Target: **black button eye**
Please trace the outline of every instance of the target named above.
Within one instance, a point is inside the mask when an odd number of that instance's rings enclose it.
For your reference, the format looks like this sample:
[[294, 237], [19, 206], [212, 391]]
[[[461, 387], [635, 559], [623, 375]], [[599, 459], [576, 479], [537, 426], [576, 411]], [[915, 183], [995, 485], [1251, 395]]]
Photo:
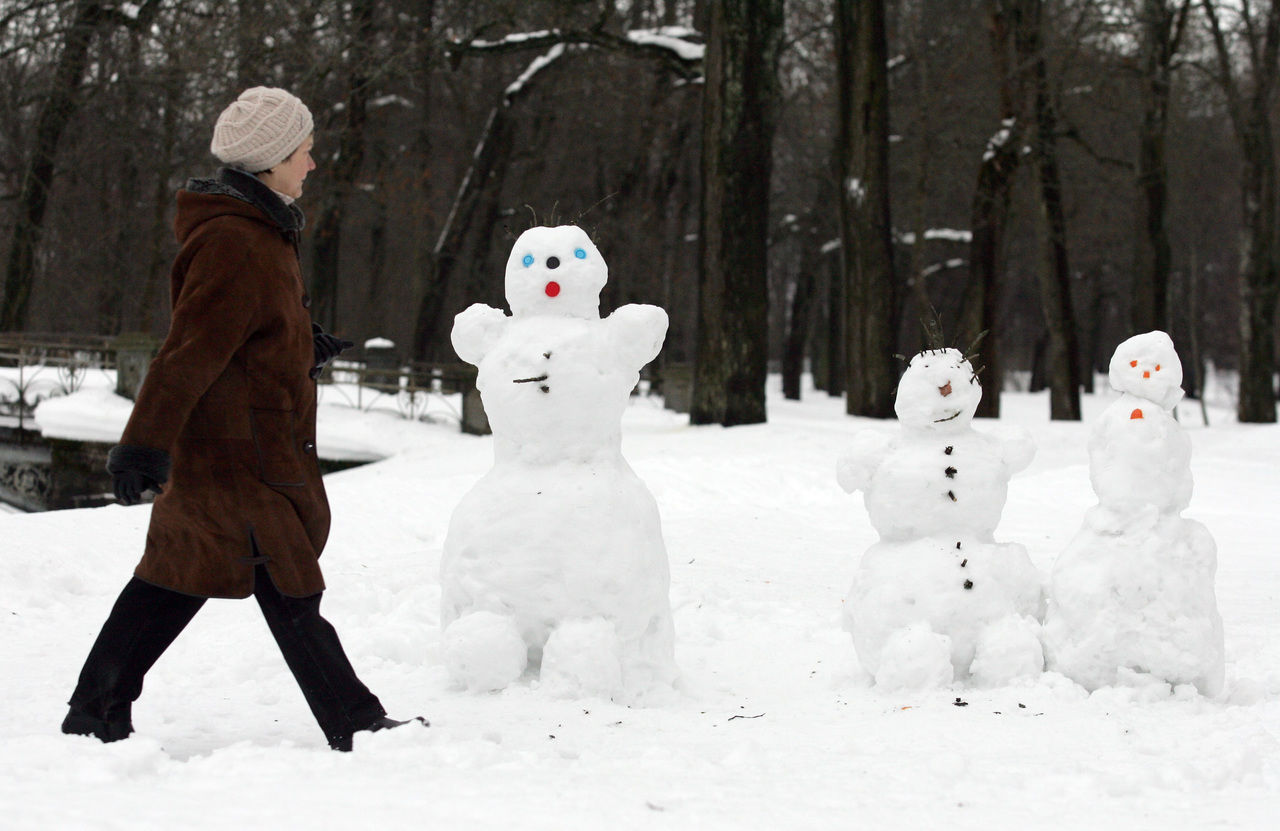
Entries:
[[546, 264], [548, 269], [556, 269], [560, 265], [560, 261], [557, 257], [553, 256], [548, 258]]

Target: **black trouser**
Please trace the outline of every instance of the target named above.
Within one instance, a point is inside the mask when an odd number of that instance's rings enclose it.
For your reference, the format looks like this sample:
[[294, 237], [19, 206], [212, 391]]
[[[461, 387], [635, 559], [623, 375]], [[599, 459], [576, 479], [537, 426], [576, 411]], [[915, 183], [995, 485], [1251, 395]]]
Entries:
[[[88, 656], [71, 699], [69, 713], [63, 727], [64, 732], [92, 734], [106, 741], [125, 738], [132, 731], [131, 705], [141, 694], [145, 674], [202, 607], [206, 600], [161, 588], [133, 578], [122, 591]], [[312, 712], [331, 745], [367, 726], [386, 714], [379, 701], [356, 676], [332, 625], [319, 614], [321, 593], [300, 599], [283, 595], [274, 586], [264, 566], [258, 565], [255, 572], [255, 596], [271, 631]]]

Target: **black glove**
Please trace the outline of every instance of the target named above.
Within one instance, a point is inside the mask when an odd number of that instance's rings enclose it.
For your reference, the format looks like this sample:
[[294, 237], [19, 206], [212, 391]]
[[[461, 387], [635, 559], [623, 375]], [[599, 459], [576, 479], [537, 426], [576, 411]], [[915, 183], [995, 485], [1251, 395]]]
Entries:
[[167, 452], [139, 446], [120, 445], [112, 448], [108, 455], [107, 470], [113, 477], [113, 488], [117, 501], [125, 505], [132, 505], [138, 503], [144, 491], [151, 490], [158, 494], [162, 492], [161, 486], [168, 480], [171, 460]]
[[315, 366], [311, 366], [311, 380], [319, 379], [324, 370], [324, 365], [338, 357], [343, 350], [348, 350], [357, 344], [333, 336], [320, 327], [320, 323], [311, 323], [311, 345], [315, 352]]
[[[314, 368], [318, 370], [345, 350], [355, 346], [352, 341], [341, 339], [331, 334], [324, 332], [318, 325], [313, 323]], [[312, 372], [314, 378], [319, 372]]]

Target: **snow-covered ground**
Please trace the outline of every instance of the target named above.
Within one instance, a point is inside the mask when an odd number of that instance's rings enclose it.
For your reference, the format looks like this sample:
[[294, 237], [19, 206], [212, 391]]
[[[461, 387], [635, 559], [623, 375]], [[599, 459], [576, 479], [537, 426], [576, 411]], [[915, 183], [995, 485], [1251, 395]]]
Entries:
[[[1238, 425], [1221, 409], [1203, 429], [1196, 404], [1180, 410], [1193, 442], [1194, 497], [1186, 515], [1205, 523], [1218, 543], [1217, 597], [1226, 632], [1226, 688], [1215, 700], [1162, 687], [1083, 689], [1055, 674], [999, 688], [886, 693], [871, 687], [841, 626], [841, 603], [859, 556], [875, 539], [859, 496], [847, 496], [835, 483], [835, 459], [864, 421], [843, 416], [841, 401], [810, 393], [802, 404], [771, 398], [769, 425], [695, 429], [651, 399], [636, 399], [624, 418], [624, 453], [659, 501], [670, 556], [680, 692], [647, 708], [551, 697], [527, 680], [495, 695], [451, 690], [440, 654], [438, 565], [449, 514], [462, 495], [492, 464], [492, 440], [461, 435], [447, 417], [432, 425], [325, 406], [321, 431], [391, 458], [327, 477], [335, 525], [323, 562], [329, 587], [324, 607], [361, 674], [394, 716], [426, 715], [433, 726], [360, 736], [351, 755], [329, 752], [252, 602], [211, 601], [148, 677], [131, 740], [109, 745], [57, 732], [79, 665], [143, 547], [147, 506], [0, 516], [0, 823], [4, 829], [288, 828], [644, 829], [941, 828], [1273, 828], [1280, 803], [1280, 427]], [[1088, 481], [1087, 424], [1113, 396], [1086, 399], [1086, 424], [1049, 423], [1043, 395], [1010, 394], [1003, 421], [1028, 427], [1040, 449], [1030, 469], [1014, 477], [997, 539], [1022, 542], [1042, 572], [1074, 535], [1094, 498]]]

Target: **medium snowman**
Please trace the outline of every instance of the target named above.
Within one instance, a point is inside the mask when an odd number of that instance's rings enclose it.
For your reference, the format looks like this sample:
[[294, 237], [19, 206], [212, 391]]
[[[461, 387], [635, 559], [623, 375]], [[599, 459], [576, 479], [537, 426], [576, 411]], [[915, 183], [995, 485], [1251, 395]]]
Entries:
[[517, 238], [506, 267], [505, 286], [511, 314], [477, 303], [456, 316], [451, 339], [460, 358], [479, 367], [477, 383], [494, 435], [494, 466], [463, 498], [451, 517], [441, 564], [445, 662], [455, 682], [475, 691], [503, 689], [530, 669], [540, 672], [540, 688], [562, 696], [601, 696], [629, 702], [671, 685], [677, 674], [669, 593], [669, 569], [656, 501], [621, 454], [621, 419], [640, 369], [659, 353], [669, 321], [664, 310], [650, 305], [625, 305], [601, 320], [598, 296], [607, 279], [607, 265], [587, 234], [576, 226], [534, 227]]
[[1096, 420], [1089, 439], [1090, 478], [1099, 503], [1087, 511], [1081, 529], [1056, 560], [1051, 573], [1044, 634], [1047, 665], [1091, 690], [1110, 685], [1151, 680], [1174, 685], [1191, 683], [1205, 695], [1215, 695], [1222, 689], [1224, 670], [1222, 623], [1215, 600], [1216, 544], [1203, 524], [1180, 516], [1191, 498], [1190, 440], [1170, 412], [1182, 397], [1182, 368], [1173, 344], [1166, 332], [1154, 331], [1132, 337], [1118, 346], [1109, 366], [1110, 384], [1122, 394]]
[[1043, 656], [1038, 636], [1042, 605], [1041, 578], [1021, 544], [995, 542], [993, 534], [1004, 506], [1010, 477], [1030, 464], [1035, 448], [1025, 430], [1003, 439], [973, 430], [972, 422], [982, 391], [970, 362], [956, 349], [929, 349], [913, 357], [901, 379], [894, 406], [902, 429], [895, 435], [868, 429], [855, 435], [852, 449], [837, 462], [837, 479], [846, 492], [863, 491], [870, 520], [881, 539], [864, 553], [844, 605], [844, 620], [862, 664], [880, 686], [891, 689], [937, 687], [959, 681], [992, 686], [1043, 670]]

